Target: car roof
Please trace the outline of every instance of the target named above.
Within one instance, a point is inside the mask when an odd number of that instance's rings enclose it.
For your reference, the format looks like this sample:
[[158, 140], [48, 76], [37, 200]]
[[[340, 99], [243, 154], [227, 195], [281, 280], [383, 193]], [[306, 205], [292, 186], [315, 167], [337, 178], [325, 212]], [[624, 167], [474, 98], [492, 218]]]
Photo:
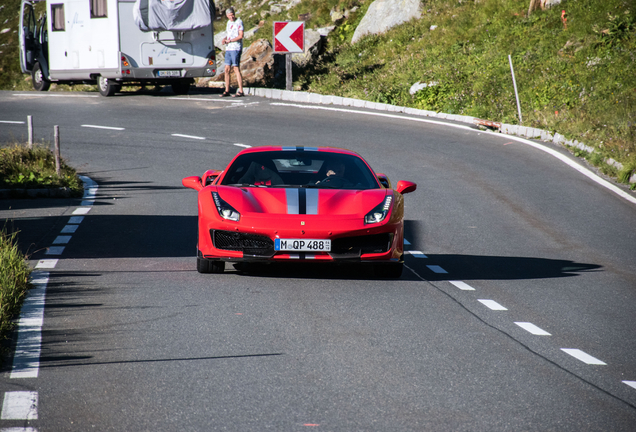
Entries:
[[356, 156], [361, 157], [359, 154], [353, 151], [345, 149], [333, 147], [327, 147], [323, 146], [319, 147], [301, 146], [260, 146], [258, 147], [253, 147], [245, 149], [239, 152], [237, 156], [242, 154], [264, 152], [279, 151], [283, 152], [288, 151], [327, 152], [332, 153], [347, 154]]

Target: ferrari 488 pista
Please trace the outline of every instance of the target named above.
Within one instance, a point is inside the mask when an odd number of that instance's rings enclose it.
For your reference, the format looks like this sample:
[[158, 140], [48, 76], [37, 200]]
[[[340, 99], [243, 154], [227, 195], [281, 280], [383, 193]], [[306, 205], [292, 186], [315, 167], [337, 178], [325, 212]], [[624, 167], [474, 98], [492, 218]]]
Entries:
[[375, 173], [363, 158], [353, 151], [324, 147], [256, 147], [240, 151], [224, 171], [208, 170], [202, 177], [194, 176], [183, 178], [183, 185], [198, 191], [198, 243], [197, 270], [202, 273], [222, 273], [226, 262], [277, 262], [298, 260], [318, 262], [365, 263], [372, 265], [377, 276], [396, 278], [401, 276], [403, 265], [404, 194], [416, 190], [416, 183], [399, 181], [394, 190], [386, 175]]

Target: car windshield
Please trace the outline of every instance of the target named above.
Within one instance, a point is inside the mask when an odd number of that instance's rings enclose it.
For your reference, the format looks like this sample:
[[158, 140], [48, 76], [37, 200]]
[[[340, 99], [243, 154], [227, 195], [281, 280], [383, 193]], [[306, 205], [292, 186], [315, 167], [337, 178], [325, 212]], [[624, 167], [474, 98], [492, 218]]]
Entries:
[[247, 153], [239, 156], [228, 169], [222, 180], [221, 185], [227, 185], [269, 187], [296, 187], [342, 189], [368, 189], [381, 188], [373, 173], [362, 159], [353, 155], [337, 153], [313, 151], [269, 151], [265, 152]]

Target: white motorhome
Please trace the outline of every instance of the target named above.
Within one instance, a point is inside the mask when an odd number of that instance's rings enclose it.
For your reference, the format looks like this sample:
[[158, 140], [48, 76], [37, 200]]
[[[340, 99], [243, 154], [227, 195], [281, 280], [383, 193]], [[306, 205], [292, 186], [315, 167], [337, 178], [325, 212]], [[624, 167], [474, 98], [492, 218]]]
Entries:
[[214, 16], [214, 2], [210, 0], [22, 0], [20, 20], [20, 65], [23, 73], [31, 73], [34, 89], [45, 92], [52, 82], [65, 84], [96, 83], [102, 96], [110, 96], [119, 91], [123, 85], [170, 85], [176, 94], [187, 94], [195, 77], [215, 76], [216, 69], [213, 26]]

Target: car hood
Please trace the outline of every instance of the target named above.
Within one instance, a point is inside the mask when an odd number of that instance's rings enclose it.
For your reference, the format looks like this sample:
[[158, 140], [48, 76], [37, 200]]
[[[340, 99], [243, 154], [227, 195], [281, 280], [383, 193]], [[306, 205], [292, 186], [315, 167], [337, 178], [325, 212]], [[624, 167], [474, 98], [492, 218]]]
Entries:
[[220, 197], [243, 215], [251, 213], [259, 214], [284, 215], [304, 214], [309, 215], [333, 215], [362, 217], [375, 207], [381, 203], [390, 190], [386, 189], [352, 190], [305, 188], [280, 188], [216, 186]]

